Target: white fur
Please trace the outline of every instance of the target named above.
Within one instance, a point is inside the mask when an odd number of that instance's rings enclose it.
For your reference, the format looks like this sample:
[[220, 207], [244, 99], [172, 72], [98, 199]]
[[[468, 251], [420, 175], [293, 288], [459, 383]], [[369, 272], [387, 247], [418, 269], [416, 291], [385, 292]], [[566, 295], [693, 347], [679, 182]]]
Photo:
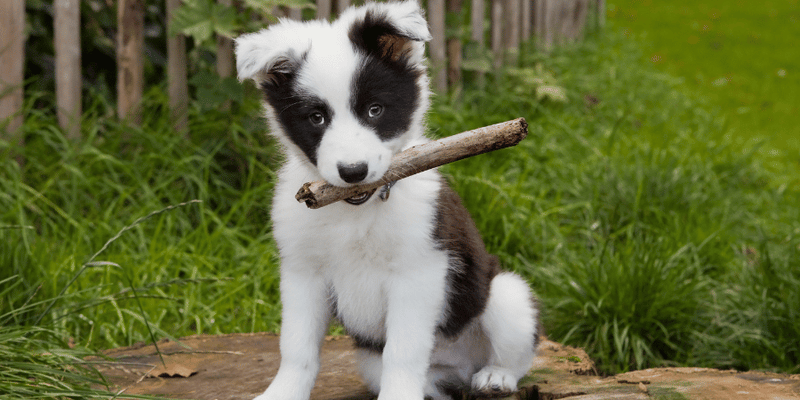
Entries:
[[320, 142], [316, 167], [288, 137], [277, 117], [281, 110], [265, 107], [271, 130], [286, 151], [286, 161], [279, 172], [271, 211], [274, 237], [281, 253], [281, 295], [283, 314], [280, 342], [281, 360], [279, 372], [259, 400], [308, 400], [319, 369], [320, 346], [332, 315], [333, 300], [340, 318], [353, 335], [386, 341], [382, 354], [365, 350], [358, 351], [365, 383], [384, 400], [422, 400], [426, 395], [436, 400], [450, 398], [439, 391], [438, 382], [465, 382], [480, 390], [494, 390], [493, 385], [511, 392], [532, 363], [536, 312], [526, 283], [517, 276], [506, 272], [495, 277], [484, 314], [470, 323], [457, 337], [448, 339], [437, 333], [437, 326], [445, 317], [450, 256], [434, 239], [436, 204], [443, 180], [436, 170], [427, 171], [397, 182], [387, 203], [374, 196], [360, 207], [340, 202], [313, 211], [298, 203], [293, 196], [303, 183], [323, 178], [336, 185], [347, 186], [336, 171], [339, 163], [368, 162], [370, 174], [365, 181], [380, 180], [393, 154], [424, 141], [424, 115], [430, 105], [427, 75], [418, 80], [420, 99], [409, 130], [391, 140], [382, 141], [351, 114], [348, 102], [351, 78], [358, 67], [358, 57], [348, 39], [347, 30], [370, 9], [385, 11], [404, 35], [414, 38], [410, 58], [424, 70], [424, 42], [431, 38], [418, 4], [412, 2], [373, 4], [348, 10], [334, 23], [315, 21], [303, 23], [285, 20], [266, 30], [237, 38], [237, 66], [240, 79], [267, 80], [267, 71], [284, 61], [303, 60], [297, 73], [297, 85], [327, 101], [335, 116]]

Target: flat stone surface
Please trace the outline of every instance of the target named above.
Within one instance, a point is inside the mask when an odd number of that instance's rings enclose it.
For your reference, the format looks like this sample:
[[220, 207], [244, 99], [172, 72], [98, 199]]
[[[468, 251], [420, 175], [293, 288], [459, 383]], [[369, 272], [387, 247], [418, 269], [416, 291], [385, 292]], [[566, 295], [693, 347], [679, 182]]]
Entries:
[[[148, 394], [180, 399], [227, 400], [251, 399], [264, 391], [277, 371], [280, 359], [277, 335], [259, 334], [201, 335], [182, 338], [181, 343], [162, 341], [157, 344], [167, 366], [162, 366], [154, 345], [139, 345], [106, 351], [110, 361], [98, 367], [112, 384], [111, 390], [125, 394]], [[530, 373], [520, 383], [520, 391], [509, 399], [521, 400], [556, 399], [583, 400], [616, 399], [621, 400], [666, 399], [742, 400], [746, 399], [767, 400], [800, 399], [800, 375], [785, 375], [761, 372], [742, 373], [701, 368], [663, 368], [635, 371], [610, 377], [597, 377], [594, 365], [583, 350], [544, 340]], [[330, 337], [325, 340], [321, 355], [322, 360], [321, 371], [311, 397], [315, 400], [366, 400], [375, 398], [362, 384], [357, 373], [352, 340], [347, 337]], [[462, 400], [474, 399], [465, 395]]]

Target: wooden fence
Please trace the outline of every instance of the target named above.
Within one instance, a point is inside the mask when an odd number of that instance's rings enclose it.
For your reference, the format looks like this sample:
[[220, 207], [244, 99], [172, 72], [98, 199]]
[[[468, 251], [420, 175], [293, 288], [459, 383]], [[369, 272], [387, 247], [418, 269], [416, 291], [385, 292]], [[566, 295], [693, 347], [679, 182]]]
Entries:
[[[597, 12], [598, 27], [603, 25], [605, 0], [470, 0], [470, 44], [479, 55], [491, 51], [493, 68], [500, 68], [504, 62], [514, 60], [521, 43], [534, 36], [540, 48], [547, 49], [561, 42], [580, 38], [586, 26], [590, 9]], [[78, 138], [80, 134], [81, 96], [80, 0], [53, 0], [55, 43], [56, 97], [58, 121], [69, 137]], [[144, 82], [144, 14], [145, 0], [118, 0], [116, 49], [117, 69], [117, 114], [135, 124], [140, 122], [139, 104], [142, 97]], [[0, 128], [11, 138], [22, 124], [25, 9], [25, 0], [0, 0]], [[427, 15], [433, 39], [428, 46], [434, 90], [441, 93], [461, 85], [465, 43], [460, 38], [446, 35], [446, 14], [459, 15], [467, 10], [463, 0], [426, 0]], [[185, 37], [175, 36], [167, 39], [167, 70], [170, 105], [176, 130], [186, 131], [188, 103], [187, 63]], [[219, 37], [217, 41], [217, 72], [222, 78], [234, 75], [233, 46], [230, 38]], [[316, 0], [316, 18], [329, 19], [350, 6], [350, 0]], [[168, 22], [182, 0], [166, 0], [166, 13]], [[301, 10], [278, 10], [284, 16], [300, 20]], [[216, 0], [230, 7], [232, 0]]]

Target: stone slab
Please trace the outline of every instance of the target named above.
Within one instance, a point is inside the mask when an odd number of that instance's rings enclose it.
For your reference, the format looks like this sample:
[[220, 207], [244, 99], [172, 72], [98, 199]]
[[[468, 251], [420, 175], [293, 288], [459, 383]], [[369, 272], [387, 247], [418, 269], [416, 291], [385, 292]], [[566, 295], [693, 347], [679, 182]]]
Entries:
[[[180, 339], [181, 343], [162, 341], [157, 344], [166, 365], [162, 364], [154, 346], [144, 344], [106, 351], [107, 361], [98, 367], [111, 383], [110, 390], [124, 394], [147, 394], [179, 399], [223, 400], [249, 400], [264, 391], [276, 373], [280, 359], [277, 335], [258, 333], [254, 334], [198, 335]], [[530, 373], [520, 383], [520, 392], [506, 399], [525, 400], [546, 400], [557, 399], [580, 400], [610, 399], [627, 400], [657, 399], [750, 400], [777, 400], [800, 399], [800, 375], [785, 375], [762, 372], [741, 372], [698, 368], [664, 368], [641, 370], [609, 377], [597, 376], [594, 365], [583, 350], [544, 340]], [[327, 337], [321, 351], [321, 371], [311, 396], [312, 400], [369, 400], [375, 398], [361, 382], [357, 372], [354, 347], [350, 337]], [[474, 400], [466, 394], [460, 400]]]

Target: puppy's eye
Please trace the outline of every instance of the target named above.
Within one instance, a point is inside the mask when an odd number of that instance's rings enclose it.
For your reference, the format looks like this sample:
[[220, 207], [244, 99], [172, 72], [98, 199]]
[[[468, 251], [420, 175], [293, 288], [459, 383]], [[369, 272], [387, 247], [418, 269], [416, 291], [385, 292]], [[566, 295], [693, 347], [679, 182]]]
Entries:
[[323, 114], [319, 112], [315, 112], [309, 115], [309, 121], [314, 125], [319, 126], [324, 124], [325, 122], [325, 118]]
[[382, 113], [384, 109], [382, 105], [378, 104], [374, 104], [369, 107], [368, 111], [368, 115], [370, 118], [374, 118], [380, 116]]

